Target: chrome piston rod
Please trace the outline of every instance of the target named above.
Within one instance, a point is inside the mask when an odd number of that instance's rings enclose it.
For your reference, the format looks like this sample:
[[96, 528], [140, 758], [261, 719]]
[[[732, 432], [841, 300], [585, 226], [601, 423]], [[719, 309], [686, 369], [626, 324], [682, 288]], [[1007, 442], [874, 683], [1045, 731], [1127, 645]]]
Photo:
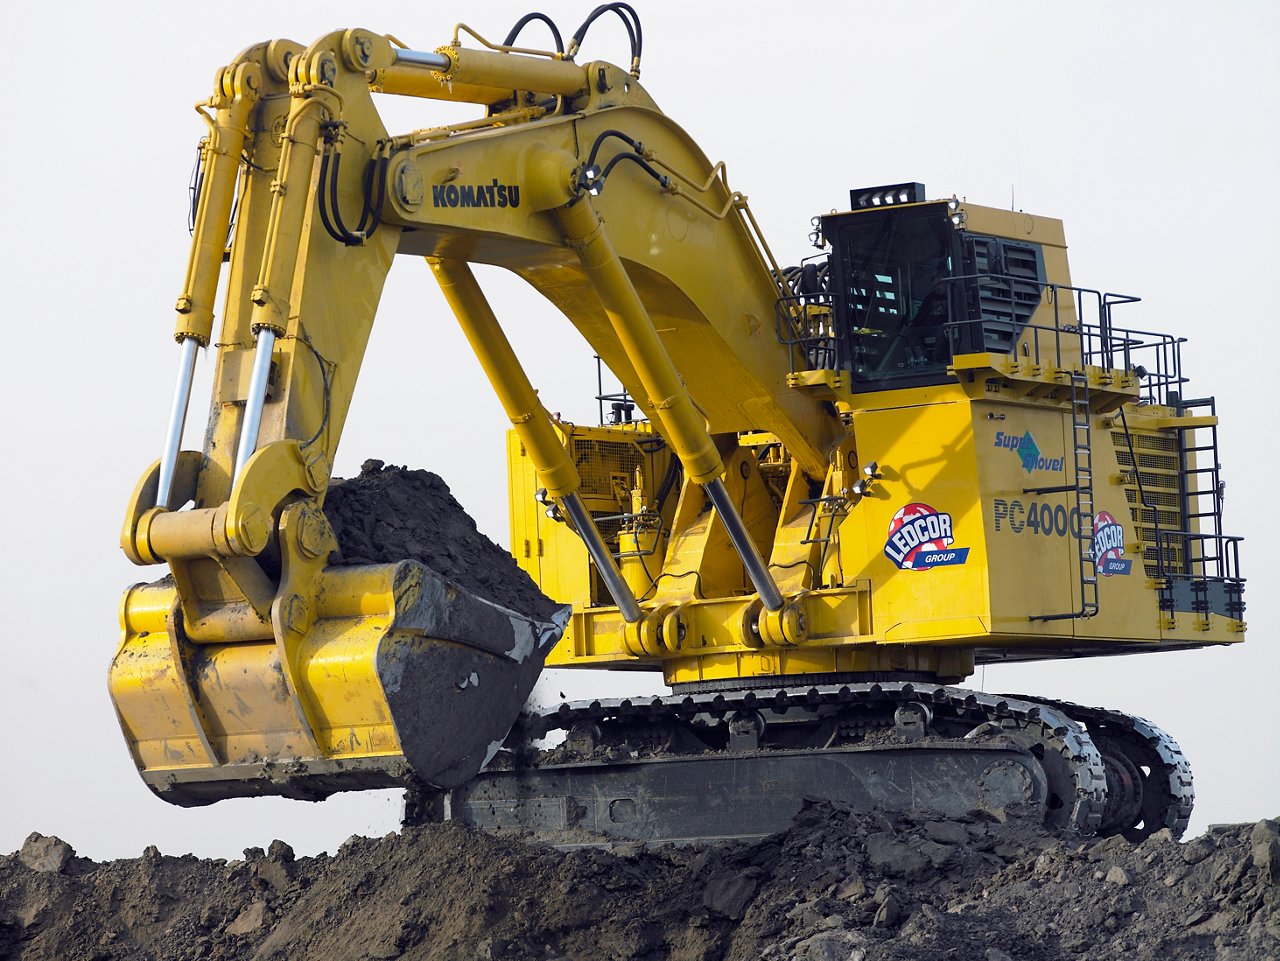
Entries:
[[731, 541], [743, 562], [745, 569], [765, 608], [771, 611], [779, 611], [783, 606], [784, 600], [759, 551], [746, 528], [721, 479], [717, 478], [705, 484], [705, 490], [726, 528]]
[[268, 382], [271, 360], [277, 333], [269, 328], [263, 327], [256, 333], [256, 351], [248, 391], [248, 396], [238, 444], [232, 481], [238, 479], [245, 465], [256, 449]]
[[181, 353], [178, 376], [176, 381], [165, 444], [160, 462], [158, 487], [155, 506], [166, 509], [170, 508], [173, 482], [177, 459], [181, 446], [189, 405], [196, 362], [200, 344], [194, 337], [184, 337], [181, 342]]
[[439, 71], [449, 70], [452, 60], [446, 55], [435, 52], [418, 51], [399, 48], [396, 52], [396, 63], [426, 67], [432, 70]]
[[622, 577], [614, 559], [580, 497], [576, 492], [560, 498], [558, 502], [568, 516], [581, 538], [625, 621], [633, 624], [641, 619], [642, 612], [630, 587]]

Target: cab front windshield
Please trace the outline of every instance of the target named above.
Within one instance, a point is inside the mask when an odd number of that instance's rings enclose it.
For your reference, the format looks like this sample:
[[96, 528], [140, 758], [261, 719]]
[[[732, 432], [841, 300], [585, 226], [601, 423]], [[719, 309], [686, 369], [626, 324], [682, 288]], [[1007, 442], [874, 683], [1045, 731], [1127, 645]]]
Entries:
[[840, 233], [843, 298], [848, 310], [849, 340], [852, 373], [857, 380], [865, 382], [923, 376], [945, 371], [951, 356], [947, 327], [950, 285], [944, 281], [952, 275], [952, 227], [945, 214], [945, 204], [929, 205], [911, 210], [888, 210], [863, 213], [849, 218]]

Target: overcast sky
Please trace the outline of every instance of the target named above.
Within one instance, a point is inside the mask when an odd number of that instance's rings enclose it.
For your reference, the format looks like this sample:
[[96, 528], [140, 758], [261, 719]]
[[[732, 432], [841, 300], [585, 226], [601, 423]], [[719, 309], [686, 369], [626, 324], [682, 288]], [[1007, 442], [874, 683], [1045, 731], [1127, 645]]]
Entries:
[[[972, 684], [1122, 708], [1153, 719], [1182, 743], [1196, 773], [1197, 807], [1193, 827], [1280, 814], [1276, 551], [1274, 374], [1270, 368], [1280, 250], [1280, 5], [1265, 3], [676, 3], [635, 1], [645, 26], [644, 86], [744, 191], [780, 259], [805, 256], [811, 216], [847, 205], [849, 187], [919, 179], [934, 197], [958, 196], [1064, 219], [1076, 284], [1143, 296], [1126, 324], [1189, 337], [1183, 356], [1196, 395], [1218, 395], [1228, 532], [1245, 535], [1249, 640], [1232, 649], [989, 669]], [[118, 640], [118, 600], [127, 584], [160, 574], [131, 567], [116, 546], [125, 503], [139, 473], [159, 454], [177, 357], [171, 315], [187, 259], [187, 180], [202, 125], [190, 105], [209, 96], [214, 71], [250, 43], [281, 36], [302, 42], [349, 25], [393, 33], [420, 50], [445, 44], [457, 19], [498, 40], [528, 7], [512, 4], [317, 3], [25, 4], [6, 11], [12, 54], [5, 58], [4, 265], [0, 296], [10, 346], [0, 356], [7, 450], [0, 502], [7, 542], [0, 588], [7, 616], [0, 673], [0, 852], [16, 849], [30, 830], [59, 835], [93, 858], [135, 856], [151, 842], [167, 853], [230, 856], [279, 836], [304, 853], [336, 848], [349, 834], [393, 831], [400, 813], [397, 791], [343, 796], [320, 805], [256, 798], [185, 811], [153, 798], [136, 774], [106, 695], [105, 674]], [[423, 262], [406, 258], [390, 277], [336, 467], [347, 475], [369, 456], [438, 471], [488, 534], [507, 543], [503, 417]], [[569, 325], [521, 281], [484, 269], [480, 277], [549, 407], [584, 421], [595, 415], [592, 354]], [[551, 678], [545, 691], [575, 695], [654, 691], [643, 676]], [[454, 120], [460, 112], [424, 102], [389, 100], [384, 114], [393, 133]], [[616, 21], [600, 20], [579, 59], [626, 60], [625, 37]], [[199, 445], [211, 360], [204, 359], [186, 446]], [[571, 33], [591, 6], [557, 1], [538, 5]]]

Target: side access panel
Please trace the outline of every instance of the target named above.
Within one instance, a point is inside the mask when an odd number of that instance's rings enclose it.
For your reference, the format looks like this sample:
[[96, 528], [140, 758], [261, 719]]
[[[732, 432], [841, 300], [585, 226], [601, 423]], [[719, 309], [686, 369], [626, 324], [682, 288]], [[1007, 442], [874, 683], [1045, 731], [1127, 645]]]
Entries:
[[985, 637], [991, 629], [988, 559], [969, 401], [958, 388], [936, 387], [885, 392], [874, 399], [887, 406], [854, 412], [858, 459], [863, 465], [875, 461], [882, 476], [849, 514], [840, 531], [840, 557], [845, 583], [864, 577], [873, 585], [873, 620], [885, 643], [958, 642]]
[[1078, 612], [1081, 604], [1081, 520], [1074, 493], [1058, 489], [1076, 484], [1075, 470], [1070, 448], [1071, 423], [1067, 411], [1053, 406], [1005, 403], [996, 400], [972, 403], [972, 419], [984, 524], [988, 539], [993, 632], [1000, 634], [1038, 634], [1069, 637], [1078, 626], [1076, 619], [1039, 620], [1035, 618]]

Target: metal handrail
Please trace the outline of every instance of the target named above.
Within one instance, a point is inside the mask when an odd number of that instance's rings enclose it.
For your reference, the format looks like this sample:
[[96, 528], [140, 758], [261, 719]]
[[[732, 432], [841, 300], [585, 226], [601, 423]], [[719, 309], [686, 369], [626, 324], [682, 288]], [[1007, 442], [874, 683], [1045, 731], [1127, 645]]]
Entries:
[[[806, 363], [816, 362], [819, 358], [810, 356], [816, 353], [828, 362], [817, 366], [826, 369], [840, 369], [843, 364], [842, 336], [835, 325], [839, 314], [840, 295], [835, 292], [823, 291], [808, 294], [794, 294], [778, 298], [775, 304], [775, 336], [779, 343], [793, 349], [791, 355], [791, 372], [795, 373], [795, 348], [801, 348]], [[816, 329], [808, 323], [820, 324], [823, 329]], [[811, 308], [818, 308], [818, 313], [811, 313]]]
[[[603, 361], [599, 355], [594, 355], [597, 369], [597, 394], [595, 398], [598, 403], [598, 422], [600, 426], [640, 423], [645, 422], [646, 418], [634, 416], [637, 408], [634, 399], [624, 387], [620, 392], [606, 393], [603, 386]], [[605, 421], [605, 403], [610, 404], [615, 420]]]
[[[1011, 338], [1020, 336], [1023, 331], [1031, 331], [1031, 359], [1038, 367], [1045, 359], [1041, 335], [1052, 338], [1052, 359], [1055, 366], [1062, 367], [1064, 334], [1077, 344], [1082, 365], [1136, 371], [1143, 384], [1141, 395], [1148, 403], [1167, 404], [1171, 393], [1188, 381], [1182, 372], [1180, 347], [1187, 339], [1168, 334], [1114, 326], [1111, 315], [1115, 306], [1139, 302], [1141, 298], [1093, 289], [1016, 277], [986, 273], [944, 278], [938, 284], [965, 281], [1008, 287], [1012, 299], [1016, 286], [1040, 288], [1040, 300], [1053, 306], [1053, 325], [974, 318], [947, 321], [953, 356], [959, 343], [960, 330], [974, 324], [998, 328], [1003, 323], [1007, 325]], [[1075, 322], [1064, 322], [1063, 293], [1073, 309]], [[1084, 322], [1087, 302], [1097, 317], [1097, 323]], [[1116, 363], [1117, 355], [1124, 360], [1121, 368]], [[955, 309], [949, 300], [949, 312]]]
[[[1190, 577], [1198, 580], [1239, 581], [1239, 543], [1245, 539], [1241, 536], [1186, 531], [1158, 530], [1156, 536], [1158, 575], [1164, 577]], [[1172, 555], [1180, 547], [1183, 553], [1186, 571], [1170, 571], [1165, 565], [1165, 558]], [[1211, 554], [1202, 547], [1197, 557], [1189, 548], [1196, 542], [1213, 544], [1214, 549]], [[1198, 566], [1200, 571], [1192, 570]]]
[[[836, 522], [848, 514], [849, 498], [840, 494], [803, 499], [799, 503], [810, 508], [811, 512], [807, 533], [801, 544], [829, 544], [834, 535]], [[820, 518], [826, 518], [826, 531], [824, 536], [820, 528]]]
[[[1011, 308], [1020, 292], [1024, 297], [1029, 289], [1038, 289], [1041, 302], [1053, 306], [1052, 323], [1022, 323], [1015, 319], [956, 317], [956, 298], [948, 297], [948, 319], [942, 326], [953, 357], [963, 348], [962, 331], [978, 324], [993, 330], [1007, 329], [1011, 341], [1030, 331], [1030, 358], [1038, 367], [1048, 360], [1061, 369], [1067, 344], [1073, 344], [1079, 352], [1079, 365], [1136, 372], [1141, 382], [1140, 398], [1147, 403], [1164, 405], [1188, 382], [1182, 371], [1181, 346], [1187, 339], [1169, 334], [1115, 326], [1112, 313], [1118, 305], [1141, 302], [1139, 297], [1009, 275], [982, 273], [941, 278], [936, 285], [966, 283], [1007, 288]], [[802, 362], [834, 370], [846, 366], [846, 331], [839, 330], [835, 319], [840, 318], [841, 294], [834, 290], [779, 297], [775, 306], [775, 336], [781, 345], [802, 350]], [[1084, 322], [1084, 316], [1096, 316], [1096, 321]], [[793, 352], [791, 371], [795, 372], [796, 357]], [[821, 308], [811, 316], [810, 308]]]

